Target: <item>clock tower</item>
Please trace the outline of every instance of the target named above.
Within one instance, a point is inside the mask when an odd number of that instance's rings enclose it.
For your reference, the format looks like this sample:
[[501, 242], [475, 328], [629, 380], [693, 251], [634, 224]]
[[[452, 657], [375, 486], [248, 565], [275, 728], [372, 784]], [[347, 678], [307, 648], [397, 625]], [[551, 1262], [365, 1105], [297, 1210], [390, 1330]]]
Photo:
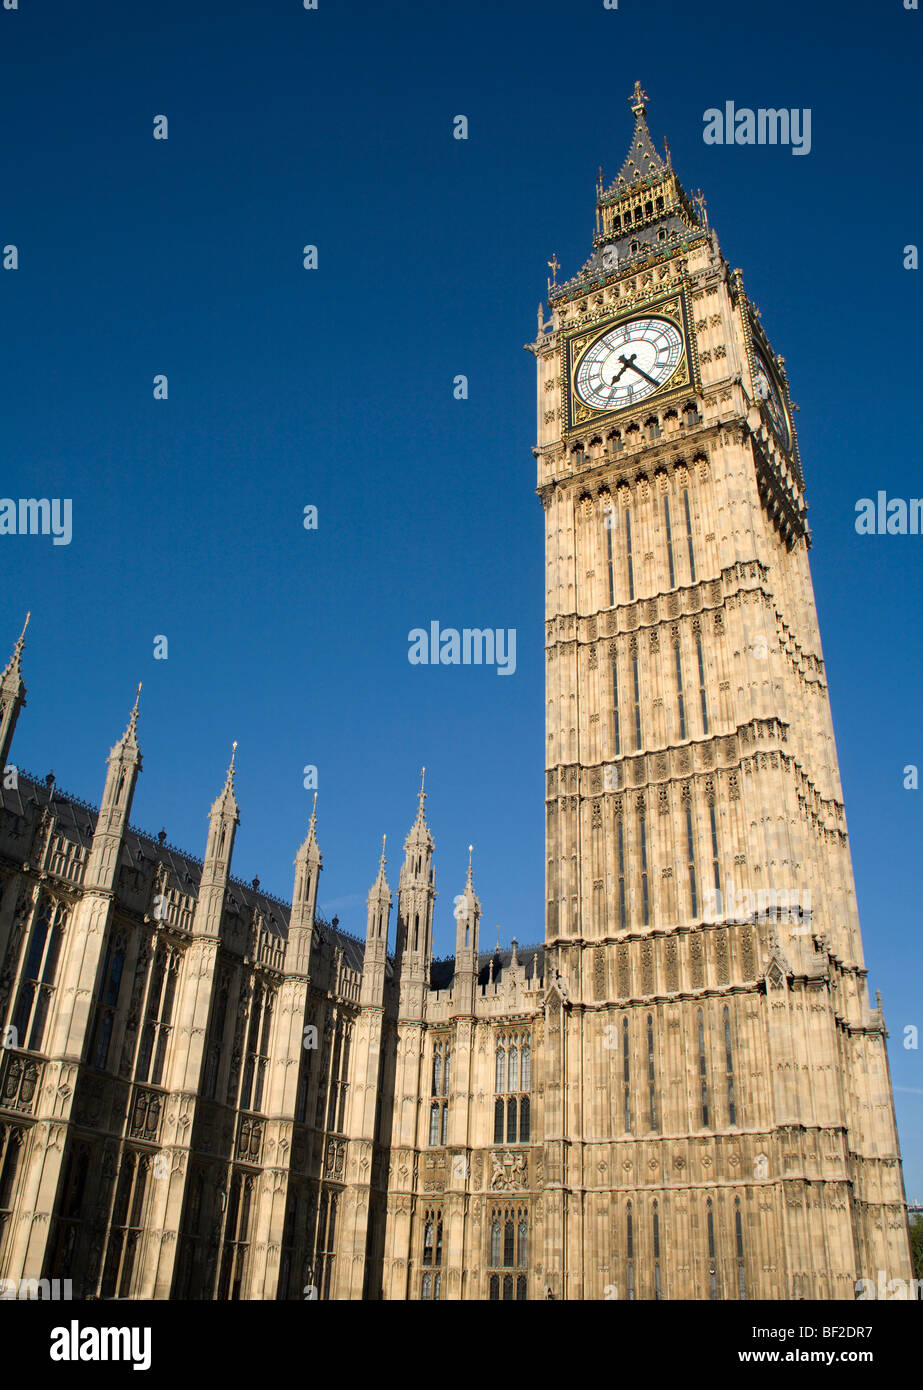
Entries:
[[804, 482], [784, 362], [772, 349], [739, 272], [726, 263], [700, 197], [689, 198], [647, 130], [645, 93], [635, 84], [631, 148], [615, 180], [598, 183], [592, 256], [572, 279], [551, 284], [533, 345], [538, 381], [536, 461], [546, 536], [546, 963], [544, 1117], [544, 1284], [556, 1298], [853, 1299], [858, 1278], [911, 1278], [907, 1219], [881, 1008], [869, 1001], [839, 773], [810, 570]]

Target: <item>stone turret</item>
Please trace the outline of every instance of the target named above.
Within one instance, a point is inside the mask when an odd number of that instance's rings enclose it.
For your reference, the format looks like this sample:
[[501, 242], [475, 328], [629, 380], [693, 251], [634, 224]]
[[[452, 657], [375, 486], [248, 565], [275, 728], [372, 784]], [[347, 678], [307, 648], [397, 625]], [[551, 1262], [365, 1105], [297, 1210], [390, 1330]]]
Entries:
[[136, 781], [143, 764], [137, 738], [137, 723], [141, 685], [139, 684], [135, 702], [123, 735], [110, 751], [105, 786], [91, 846], [85, 877], [86, 889], [110, 892], [115, 889], [122, 842], [129, 818]]
[[473, 1014], [474, 1009], [478, 968], [479, 934], [479, 924], [481, 913], [481, 904], [474, 891], [472, 861], [473, 846], [469, 846], [469, 859], [465, 889], [455, 900], [456, 934], [455, 967], [453, 990], [454, 1012], [462, 1014]]
[[310, 972], [310, 960], [320, 872], [322, 868], [322, 859], [316, 837], [316, 805], [317, 797], [315, 793], [307, 837], [301, 846], [294, 862], [295, 870], [291, 915], [286, 951], [286, 966], [288, 970], [307, 976]]
[[219, 934], [236, 832], [239, 822], [239, 809], [234, 789], [236, 746], [235, 740], [224, 786], [209, 813], [209, 831], [193, 928], [195, 934], [217, 938]]
[[405, 857], [400, 873], [398, 905], [398, 923], [395, 959], [395, 970], [399, 980], [401, 1017], [422, 1019], [425, 994], [429, 986], [432, 957], [432, 925], [435, 894], [432, 860], [434, 841], [425, 820], [424, 768], [422, 772], [417, 815], [404, 843]]

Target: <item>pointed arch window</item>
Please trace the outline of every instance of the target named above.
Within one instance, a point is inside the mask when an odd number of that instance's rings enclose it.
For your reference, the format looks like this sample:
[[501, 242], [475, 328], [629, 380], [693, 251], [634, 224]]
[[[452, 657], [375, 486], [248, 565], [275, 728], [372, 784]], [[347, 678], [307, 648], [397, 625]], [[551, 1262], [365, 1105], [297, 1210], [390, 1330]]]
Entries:
[[729, 1007], [725, 1005], [723, 1012], [724, 1035], [729, 1123], [733, 1127], [737, 1124], [736, 1116], [736, 1110], [731, 1030]]
[[499, 1040], [496, 1049], [494, 1120], [494, 1144], [528, 1142], [530, 1135], [531, 1050], [529, 1035], [504, 1036]]
[[631, 1129], [630, 1098], [630, 1062], [629, 1027], [627, 1014], [623, 1015], [622, 1032], [623, 1078], [623, 1096], [624, 1128], [626, 1133], [630, 1133]]
[[[270, 1035], [274, 998], [273, 991], [257, 983], [253, 992], [249, 1023], [246, 1057], [240, 1103], [240, 1107], [257, 1111], [261, 1109], [266, 1077], [269, 1069]], [[329, 1117], [328, 1128], [337, 1127], [335, 1110]]]
[[720, 894], [721, 884], [719, 866], [719, 854], [716, 807], [713, 799], [709, 805], [709, 815], [712, 849], [712, 865], [714, 884], [716, 894]]
[[238, 1172], [233, 1172], [231, 1179], [225, 1224], [218, 1292], [219, 1300], [239, 1301], [243, 1289], [249, 1251], [250, 1220], [255, 1182], [254, 1177]]
[[148, 985], [146, 1007], [135, 1077], [137, 1081], [160, 1085], [162, 1081], [167, 1048], [172, 1029], [172, 1012], [179, 965], [179, 955], [160, 940], [152, 963]]
[[22, 1142], [22, 1132], [11, 1125], [0, 1126], [0, 1255], [4, 1252], [5, 1236], [13, 1215]]
[[15, 1046], [32, 1051], [41, 1052], [53, 996], [57, 969], [66, 919], [66, 908], [44, 893], [32, 926], [16, 1004], [11, 1018], [15, 1031]]
[[619, 682], [617, 657], [614, 653], [611, 660], [612, 686], [613, 723], [613, 752], [616, 757], [620, 756], [621, 752], [619, 697]]
[[[690, 498], [688, 489], [683, 492], [687, 545], [690, 583], [696, 583], [696, 576], [693, 546], [693, 537]], [[696, 422], [687, 416], [686, 425]]]
[[448, 1097], [450, 1081], [451, 1059], [450, 1046], [447, 1038], [436, 1038], [433, 1045], [432, 1086], [433, 1100], [430, 1117], [430, 1146], [445, 1145], [447, 1141]]
[[642, 915], [642, 924], [647, 926], [650, 922], [649, 875], [647, 837], [646, 817], [643, 809], [640, 809], [638, 819], [640, 858], [641, 897]]
[[647, 1020], [648, 1074], [649, 1100], [649, 1111], [650, 1129], [655, 1130], [657, 1126], [656, 1105], [655, 1072], [654, 1039], [653, 1032], [653, 1016], [648, 1013]]
[[747, 1296], [746, 1291], [744, 1252], [740, 1198], [736, 1197], [734, 1205], [735, 1211], [735, 1244], [738, 1280], [738, 1296], [741, 1301], [746, 1301]]
[[707, 1065], [704, 1018], [703, 1011], [700, 1007], [697, 1011], [698, 1064], [701, 1116], [701, 1128], [709, 1128], [709, 1099], [707, 1077]]
[[640, 690], [640, 679], [639, 656], [635, 654], [632, 660], [634, 725], [634, 737], [635, 751], [641, 750], [642, 742], [642, 724]]
[[618, 862], [618, 901], [619, 926], [622, 931], [627, 930], [627, 913], [626, 890], [625, 861], [624, 832], [622, 817], [620, 813], [617, 818], [616, 827]]
[[525, 1218], [519, 1221], [517, 1232], [517, 1263], [519, 1267], [527, 1267], [528, 1263], [528, 1227]]
[[713, 1205], [710, 1197], [706, 1204], [706, 1218], [709, 1270], [709, 1298], [714, 1301], [717, 1297], [717, 1278], [715, 1232]]
[[674, 644], [675, 671], [677, 694], [677, 705], [679, 736], [680, 740], [685, 740], [687, 736], [686, 714], [683, 681], [682, 656], [680, 643], [678, 638]]
[[675, 587], [675, 571], [671, 517], [668, 497], [664, 497], [663, 503], [664, 511], [665, 533], [669, 575], [669, 584], [671, 589]]
[[699, 683], [700, 703], [702, 719], [702, 729], [703, 735], [709, 735], [709, 724], [703, 648], [701, 636], [696, 638], [696, 647]]
[[695, 855], [695, 843], [691, 803], [687, 800], [685, 809], [687, 866], [690, 889], [690, 905], [691, 915], [694, 920], [698, 915], [698, 898]]
[[529, 1215], [526, 1206], [515, 1205], [504, 1207], [496, 1207], [491, 1211], [490, 1222], [489, 1268], [507, 1272], [500, 1275], [492, 1276], [490, 1283], [490, 1299], [495, 1300], [501, 1299], [505, 1301], [527, 1299], [527, 1276], [521, 1272], [529, 1267]]
[[143, 1217], [149, 1166], [149, 1156], [137, 1154], [129, 1150], [123, 1155], [110, 1224], [100, 1292], [103, 1298], [124, 1298], [130, 1296], [136, 1259], [143, 1230]]
[[109, 935], [99, 987], [97, 993], [95, 1015], [89, 1053], [91, 1064], [102, 1071], [106, 1068], [115, 1018], [122, 975], [124, 967], [126, 944], [124, 934], [113, 930]]
[[504, 1123], [505, 1107], [503, 1097], [499, 1097], [495, 1100], [494, 1121], [494, 1144], [502, 1144], [504, 1137]]

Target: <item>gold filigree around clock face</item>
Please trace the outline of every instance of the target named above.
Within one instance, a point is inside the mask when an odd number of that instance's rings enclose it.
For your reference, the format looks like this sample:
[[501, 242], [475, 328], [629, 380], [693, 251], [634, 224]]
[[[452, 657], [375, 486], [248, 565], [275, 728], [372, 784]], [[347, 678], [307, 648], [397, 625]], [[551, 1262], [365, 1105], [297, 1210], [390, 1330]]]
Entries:
[[773, 372], [760, 352], [754, 348], [754, 367], [753, 371], [754, 389], [764, 405], [772, 430], [783, 449], [789, 451], [791, 447], [791, 432], [786, 409]]
[[644, 400], [667, 385], [677, 368], [683, 352], [683, 337], [676, 324], [660, 316], [644, 316], [625, 321], [615, 326], [595, 341], [582, 356], [576, 369], [574, 388], [580, 399], [592, 409], [599, 411], [619, 410]]

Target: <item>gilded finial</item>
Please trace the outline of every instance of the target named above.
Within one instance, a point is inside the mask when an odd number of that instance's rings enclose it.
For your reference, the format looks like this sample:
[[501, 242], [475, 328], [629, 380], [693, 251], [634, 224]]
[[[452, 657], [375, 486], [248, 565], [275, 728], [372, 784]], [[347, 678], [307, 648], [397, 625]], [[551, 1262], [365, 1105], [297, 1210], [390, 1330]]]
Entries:
[[557, 283], [556, 279], [557, 271], [560, 267], [560, 263], [557, 258], [556, 253], [553, 253], [552, 257], [547, 264], [552, 270], [553, 276], [553, 280], [549, 282], [549, 290], [556, 287]]
[[636, 81], [632, 95], [629, 99], [632, 111], [636, 116], [643, 117], [646, 113], [646, 108], [644, 104], [649, 98], [647, 93], [643, 90], [639, 81]]

